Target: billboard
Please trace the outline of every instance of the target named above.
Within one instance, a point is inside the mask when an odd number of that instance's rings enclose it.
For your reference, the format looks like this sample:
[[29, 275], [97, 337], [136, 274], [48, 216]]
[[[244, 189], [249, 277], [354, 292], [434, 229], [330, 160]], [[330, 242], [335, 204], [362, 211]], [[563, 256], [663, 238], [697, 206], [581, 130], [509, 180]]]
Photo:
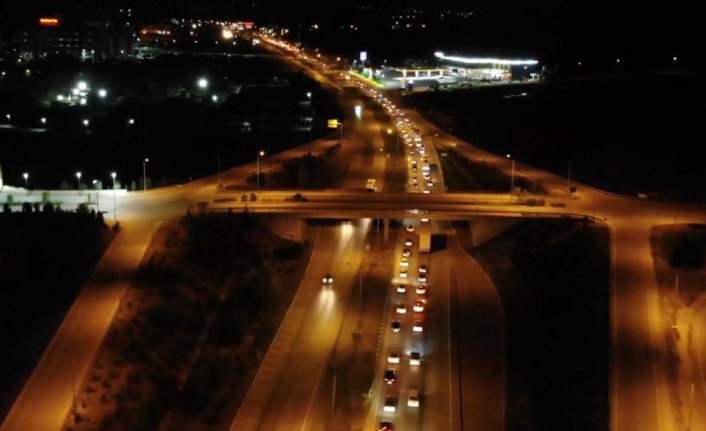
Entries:
[[39, 20], [39, 24], [40, 26], [53, 27], [58, 27], [59, 25], [59, 19], [55, 17], [40, 17]]

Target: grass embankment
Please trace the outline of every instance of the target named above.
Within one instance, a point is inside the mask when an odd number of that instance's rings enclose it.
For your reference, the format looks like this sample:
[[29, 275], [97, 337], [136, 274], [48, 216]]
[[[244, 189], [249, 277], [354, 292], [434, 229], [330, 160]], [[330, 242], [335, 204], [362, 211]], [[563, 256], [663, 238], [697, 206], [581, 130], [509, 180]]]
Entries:
[[506, 424], [510, 430], [569, 430], [603, 431], [608, 429], [609, 411], [608, 377], [609, 373], [609, 261], [607, 229], [583, 221], [561, 220], [533, 220], [524, 222], [497, 237], [469, 251], [488, 273], [499, 290], [506, 315], [508, 334]]
[[479, 191], [505, 193], [510, 191], [511, 186], [514, 186], [516, 192], [524, 192], [532, 194], [546, 194], [546, 190], [541, 182], [534, 181], [523, 175], [514, 175], [514, 183], [512, 177], [502, 172], [499, 168], [487, 163], [474, 161], [466, 157], [454, 149], [443, 150], [448, 156], [440, 157], [445, 183], [449, 191]]
[[[260, 189], [312, 189], [330, 187], [335, 187], [341, 184], [347, 171], [350, 153], [349, 149], [338, 143], [329, 147], [320, 154], [315, 155], [310, 153], [300, 157], [286, 161], [278, 168], [270, 172], [261, 172], [259, 180]], [[257, 176], [254, 174], [247, 178], [248, 185], [253, 186], [257, 184]]]
[[114, 234], [107, 229], [101, 218], [83, 208], [77, 212], [56, 211], [50, 204], [41, 208], [24, 206], [24, 212], [0, 212], [0, 303], [3, 307], [0, 317], [0, 336], [6, 352], [3, 362], [3, 371], [0, 375], [0, 418], [4, 417], [61, 321], [112, 239]]
[[69, 422], [69, 430], [117, 430], [158, 429], [161, 423], [168, 430], [187, 429], [192, 426], [217, 426], [229, 421], [243, 396], [299, 283], [310, 248], [275, 236], [250, 216], [223, 214], [192, 216], [165, 224], [157, 234], [132, 287], [128, 289], [102, 348], [78, 395], [75, 411]]

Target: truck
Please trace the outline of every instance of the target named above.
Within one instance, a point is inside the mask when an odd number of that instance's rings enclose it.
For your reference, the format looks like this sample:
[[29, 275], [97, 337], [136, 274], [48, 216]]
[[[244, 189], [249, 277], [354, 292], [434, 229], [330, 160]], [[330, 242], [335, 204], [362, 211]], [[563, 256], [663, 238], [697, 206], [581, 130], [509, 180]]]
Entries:
[[419, 225], [419, 248], [420, 252], [430, 252], [431, 248], [431, 223], [427, 220], [423, 220]]
[[377, 190], [376, 185], [376, 180], [374, 179], [367, 179], [366, 184], [366, 190], [370, 192], [373, 192]]

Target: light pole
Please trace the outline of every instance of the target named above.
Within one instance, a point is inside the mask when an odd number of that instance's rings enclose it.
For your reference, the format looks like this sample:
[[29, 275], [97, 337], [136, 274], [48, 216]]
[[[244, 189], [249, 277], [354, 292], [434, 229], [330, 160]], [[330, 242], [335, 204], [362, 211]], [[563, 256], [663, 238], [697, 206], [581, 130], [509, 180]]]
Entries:
[[143, 192], [146, 192], [146, 165], [149, 161], [149, 158], [144, 158], [143, 161]]
[[510, 193], [512, 194], [514, 190], [514, 178], [515, 162], [514, 158], [509, 153], [505, 156], [512, 161], [511, 174], [511, 184]]
[[257, 196], [259, 200], [260, 182], [260, 176], [259, 178], [260, 172], [260, 157], [264, 156], [265, 154], [264, 150], [263, 152], [261, 149], [258, 153], [257, 158], [256, 178], [257, 180]]
[[22, 175], [25, 181], [25, 185], [27, 190], [29, 190], [28, 186], [28, 182], [29, 174], [26, 172], [22, 174]]
[[96, 193], [96, 211], [99, 212], [100, 212], [99, 201], [99, 194], [97, 190], [97, 179], [93, 179], [92, 182], [92, 184]]
[[112, 181], [114, 208], [114, 220], [117, 221], [117, 214], [116, 195], [116, 189], [115, 184], [116, 176], [117, 176], [116, 172], [111, 172]]
[[80, 181], [82, 174], [79, 170], [77, 173], [76, 171], [77, 183], [77, 189], [79, 192], [80, 194]]

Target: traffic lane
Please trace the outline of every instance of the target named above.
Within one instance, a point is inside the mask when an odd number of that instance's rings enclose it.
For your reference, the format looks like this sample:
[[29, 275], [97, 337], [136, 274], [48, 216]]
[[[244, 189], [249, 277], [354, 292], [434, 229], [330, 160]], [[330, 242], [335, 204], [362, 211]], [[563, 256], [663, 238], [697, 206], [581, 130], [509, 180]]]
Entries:
[[612, 390], [612, 407], [614, 429], [628, 431], [637, 426], [641, 429], [668, 430], [673, 429], [674, 423], [670, 403], [670, 396], [663, 367], [666, 358], [661, 355], [665, 351], [663, 333], [658, 329], [660, 320], [649, 240], [644, 230], [637, 226], [629, 227], [624, 225], [615, 230], [612, 240], [613, 274], [613, 330], [614, 374]]
[[429, 290], [427, 296], [427, 308], [424, 321], [425, 347], [422, 353], [425, 376], [425, 387], [421, 410], [424, 429], [454, 430], [456, 423], [450, 416], [455, 409], [452, 409], [450, 365], [449, 276], [449, 250], [441, 250], [433, 253], [424, 254], [420, 259], [420, 263], [426, 259], [428, 267], [428, 274]]
[[[364, 239], [370, 224], [369, 220], [363, 220], [356, 227], [345, 228], [352, 225], [341, 225], [341, 235], [327, 258], [317, 262], [312, 262], [312, 274], [331, 272], [335, 280], [331, 287], [322, 287], [316, 295], [316, 299], [298, 332], [285, 366], [269, 401], [259, 428], [265, 430], [288, 430], [296, 425], [297, 429], [305, 425], [313, 408], [313, 404], [325, 366], [339, 332], [345, 306], [353, 285], [357, 281], [356, 277], [362, 257]], [[309, 281], [321, 287], [321, 277]], [[331, 235], [323, 231], [321, 235]]]
[[59, 431], [71, 410], [75, 391], [80, 391], [83, 380], [118, 307], [122, 293], [136, 270], [159, 222], [147, 221], [126, 224], [108, 248], [59, 327], [6, 417], [0, 429], [4, 431]]
[[504, 431], [505, 399], [505, 320], [501, 300], [495, 287], [477, 262], [469, 257], [458, 243], [457, 238], [449, 239], [449, 264], [452, 268], [451, 285], [451, 311], [455, 323], [452, 327], [452, 338], [457, 356], [453, 362], [458, 368], [455, 372], [460, 386], [459, 403], [461, 409], [463, 429], [473, 430]]

